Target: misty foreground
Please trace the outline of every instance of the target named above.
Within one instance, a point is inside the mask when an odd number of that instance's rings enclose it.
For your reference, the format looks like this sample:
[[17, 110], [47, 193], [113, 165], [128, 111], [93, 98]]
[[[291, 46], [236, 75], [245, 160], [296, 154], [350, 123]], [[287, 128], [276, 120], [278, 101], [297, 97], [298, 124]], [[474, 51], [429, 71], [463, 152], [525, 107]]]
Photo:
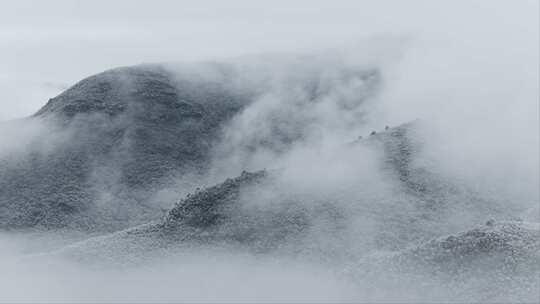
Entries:
[[[193, 65], [146, 65], [115, 69], [85, 79], [51, 100], [32, 117], [2, 123], [0, 134], [7, 147], [0, 149], [0, 240], [7, 248], [1, 257], [8, 276], [1, 283], [0, 301], [290, 301], [330, 302], [389, 301], [537, 302], [540, 289], [540, 233], [537, 194], [513, 196], [444, 169], [445, 156], [429, 153], [435, 140], [421, 121], [409, 122], [357, 139], [369, 117], [369, 105], [376, 99], [382, 79], [379, 69], [368, 66], [353, 66], [328, 58], [329, 63], [314, 67], [308, 57], [284, 62], [213, 63]], [[33, 290], [17, 288], [31, 284]]]

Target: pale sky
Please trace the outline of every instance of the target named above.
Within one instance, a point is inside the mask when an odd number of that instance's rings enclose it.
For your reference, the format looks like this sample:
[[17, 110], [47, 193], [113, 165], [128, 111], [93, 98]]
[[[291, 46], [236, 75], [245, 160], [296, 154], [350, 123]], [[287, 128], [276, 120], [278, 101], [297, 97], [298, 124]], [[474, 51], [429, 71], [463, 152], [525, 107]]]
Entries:
[[[485, 53], [496, 62], [502, 60], [529, 67], [533, 73], [531, 80], [537, 79], [538, 51], [538, 2], [534, 0], [472, 0], [454, 1], [402, 0], [300, 1], [250, 1], [246, 0], [214, 1], [119, 0], [115, 1], [39, 0], [1, 0], [0, 6], [0, 120], [15, 118], [31, 114], [66, 87], [85, 77], [113, 67], [147, 62], [186, 61], [224, 58], [264, 52], [287, 52], [336, 47], [351, 44], [375, 35], [400, 35], [437, 41], [454, 41], [461, 52], [480, 57]], [[503, 50], [495, 56], [489, 52]]]

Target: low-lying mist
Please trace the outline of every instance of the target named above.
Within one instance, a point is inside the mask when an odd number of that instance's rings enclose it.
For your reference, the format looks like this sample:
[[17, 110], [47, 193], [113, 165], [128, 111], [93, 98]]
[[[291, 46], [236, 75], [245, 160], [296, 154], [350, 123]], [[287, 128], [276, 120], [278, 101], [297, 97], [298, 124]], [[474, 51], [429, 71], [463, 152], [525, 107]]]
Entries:
[[3, 249], [1, 266], [3, 273], [14, 274], [2, 278], [0, 282], [2, 286], [2, 302], [70, 302], [131, 302], [142, 303], [155, 302], [159, 303], [182, 302], [204, 303], [213, 302], [251, 302], [255, 301], [274, 302], [303, 302], [354, 301], [354, 288], [348, 283], [341, 280], [328, 269], [315, 264], [299, 263], [285, 257], [258, 257], [247, 254], [225, 251], [218, 248], [195, 249], [178, 251], [136, 268], [125, 268], [121, 269], [105, 267], [94, 268], [63, 261], [49, 261], [45, 263], [37, 261], [15, 263], [21, 249], [20, 238], [16, 241], [3, 235], [0, 244]]

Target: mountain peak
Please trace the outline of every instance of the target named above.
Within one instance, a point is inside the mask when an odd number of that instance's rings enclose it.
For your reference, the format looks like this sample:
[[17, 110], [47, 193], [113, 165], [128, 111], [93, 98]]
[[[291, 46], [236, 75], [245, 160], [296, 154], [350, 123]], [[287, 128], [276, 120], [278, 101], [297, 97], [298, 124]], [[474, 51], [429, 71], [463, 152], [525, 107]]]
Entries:
[[89, 113], [105, 113], [113, 116], [123, 112], [127, 108], [127, 104], [132, 101], [140, 101], [146, 97], [155, 96], [165, 98], [174, 98], [177, 93], [173, 83], [172, 76], [162, 67], [158, 65], [141, 65], [139, 66], [115, 68], [86, 78], [80, 81], [59, 95], [49, 100], [47, 104], [38, 111], [34, 116], [39, 116], [60, 115], [66, 117], [72, 117], [78, 114]]

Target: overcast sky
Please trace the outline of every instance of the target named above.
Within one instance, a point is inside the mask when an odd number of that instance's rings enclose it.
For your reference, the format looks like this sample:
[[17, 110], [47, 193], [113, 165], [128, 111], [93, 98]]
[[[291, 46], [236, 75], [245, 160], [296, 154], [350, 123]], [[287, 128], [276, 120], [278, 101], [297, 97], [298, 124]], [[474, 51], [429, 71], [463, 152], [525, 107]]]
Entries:
[[[481, 57], [483, 53], [496, 61], [504, 61], [529, 70], [533, 74], [529, 79], [535, 81], [538, 73], [538, 2], [534, 0], [498, 0], [429, 1], [411, 0], [291, 1], [251, 1], [247, 0], [211, 1], [119, 0], [115, 1], [35, 0], [1, 0], [0, 6], [0, 120], [29, 115], [66, 87], [86, 76], [117, 66], [159, 61], [185, 61], [223, 58], [263, 52], [284, 52], [334, 47], [356, 43], [367, 37], [390, 35], [419, 38], [436, 43], [443, 41], [465, 53]], [[496, 52], [499, 57], [489, 55]]]

